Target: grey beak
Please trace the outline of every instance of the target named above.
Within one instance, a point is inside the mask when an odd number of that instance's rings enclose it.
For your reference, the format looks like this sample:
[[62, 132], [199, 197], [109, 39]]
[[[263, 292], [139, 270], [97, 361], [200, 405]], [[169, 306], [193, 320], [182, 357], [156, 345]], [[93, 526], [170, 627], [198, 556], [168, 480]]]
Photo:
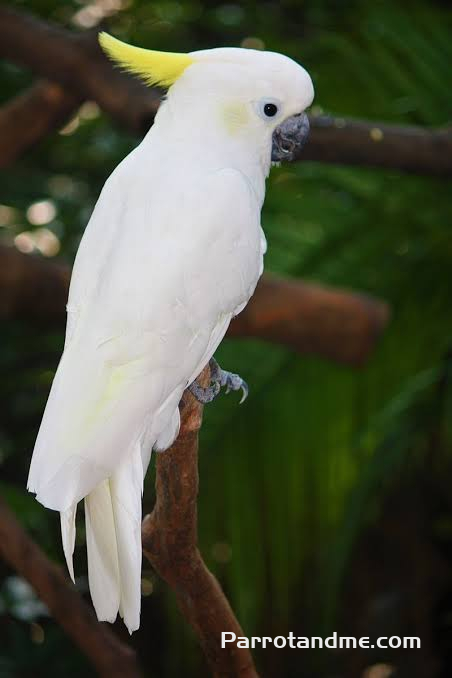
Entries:
[[277, 126], [272, 135], [272, 147], [271, 160], [278, 162], [284, 160], [291, 161], [297, 158], [308, 137], [310, 128], [307, 113], [302, 113], [290, 117]]

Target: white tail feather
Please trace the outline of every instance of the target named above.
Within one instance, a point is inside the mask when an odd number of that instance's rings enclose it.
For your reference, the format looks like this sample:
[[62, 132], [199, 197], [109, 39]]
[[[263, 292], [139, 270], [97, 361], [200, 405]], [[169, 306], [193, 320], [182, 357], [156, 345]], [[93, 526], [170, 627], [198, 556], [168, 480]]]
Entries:
[[86, 535], [87, 540], [89, 585], [92, 599], [99, 620], [114, 622], [119, 611], [130, 633], [138, 629], [140, 620], [141, 592], [141, 504], [144, 473], [142, 463], [140, 446], [137, 444], [132, 455], [127, 458], [110, 479], [99, 484], [85, 499]]
[[130, 633], [138, 629], [140, 622], [141, 592], [141, 570], [142, 556], [141, 533], [143, 471], [140, 449], [128, 462], [122, 465], [113, 475], [110, 482], [111, 495], [115, 521], [117, 548], [120, 576], [120, 605], [119, 610]]
[[92, 600], [99, 620], [104, 621], [114, 622], [118, 613], [120, 598], [120, 582], [116, 530], [109, 481], [105, 480], [94, 489], [85, 499], [85, 512], [89, 586]]
[[73, 504], [68, 510], [60, 513], [61, 526], [62, 540], [64, 553], [69, 573], [72, 580], [75, 584], [73, 564], [73, 554], [75, 545], [76, 529], [75, 523], [77, 504]]

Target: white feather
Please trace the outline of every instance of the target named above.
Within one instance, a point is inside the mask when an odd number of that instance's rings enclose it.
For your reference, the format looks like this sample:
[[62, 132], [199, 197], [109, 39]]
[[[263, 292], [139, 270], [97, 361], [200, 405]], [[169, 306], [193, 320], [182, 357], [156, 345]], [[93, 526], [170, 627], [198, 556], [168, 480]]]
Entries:
[[85, 511], [86, 537], [88, 560], [88, 574], [91, 596], [99, 621], [105, 621], [114, 622], [118, 613], [121, 592], [116, 528], [114, 511], [111, 493], [111, 480], [105, 479], [85, 498]]
[[141, 580], [141, 502], [143, 483], [143, 470], [140, 445], [136, 444], [133, 449], [109, 480], [105, 480], [94, 489], [85, 499], [86, 534], [88, 554], [88, 571], [91, 596], [99, 620], [114, 622], [119, 611], [130, 633], [139, 628]]
[[112, 502], [115, 522], [117, 547], [120, 576], [120, 604], [119, 611], [130, 633], [138, 629], [140, 621], [141, 579], [141, 564], [142, 558], [141, 535], [143, 472], [139, 444], [135, 449], [130, 459], [123, 463], [113, 475], [110, 484]]
[[60, 513], [61, 528], [63, 548], [64, 553], [69, 573], [72, 580], [75, 584], [75, 580], [73, 564], [73, 554], [75, 546], [76, 528], [75, 524], [77, 504], [73, 504], [70, 508], [65, 511]]

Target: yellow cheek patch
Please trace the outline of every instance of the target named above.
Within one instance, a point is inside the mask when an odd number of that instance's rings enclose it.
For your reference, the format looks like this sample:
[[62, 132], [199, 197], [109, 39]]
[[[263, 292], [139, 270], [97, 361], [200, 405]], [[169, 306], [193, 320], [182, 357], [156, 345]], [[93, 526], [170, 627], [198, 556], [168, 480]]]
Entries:
[[223, 116], [227, 129], [230, 134], [236, 134], [248, 124], [249, 117], [247, 109], [245, 105], [241, 103], [235, 103], [231, 104], [227, 104], [223, 110]]
[[187, 54], [156, 51], [135, 47], [119, 40], [102, 31], [99, 35], [99, 41], [102, 48], [110, 58], [127, 70], [140, 77], [149, 85], [160, 85], [164, 87], [169, 87], [179, 78], [188, 66], [194, 63], [194, 59]]

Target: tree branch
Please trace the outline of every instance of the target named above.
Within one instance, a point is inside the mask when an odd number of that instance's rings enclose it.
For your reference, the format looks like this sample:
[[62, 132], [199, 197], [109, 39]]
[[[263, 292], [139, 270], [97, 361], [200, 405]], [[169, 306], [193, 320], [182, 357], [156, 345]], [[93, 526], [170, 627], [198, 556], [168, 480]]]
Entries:
[[0, 54], [3, 58], [27, 67], [35, 73], [61, 85], [81, 98], [96, 101], [106, 113], [110, 115], [118, 122], [138, 134], [144, 134], [152, 122], [160, 101], [160, 96], [156, 90], [146, 87], [140, 81], [115, 67], [102, 51], [97, 41], [97, 31], [89, 31], [78, 33], [70, 31], [24, 13], [18, 12], [6, 7], [0, 7]]
[[[242, 678], [258, 678], [250, 652], [231, 643], [227, 648], [221, 648], [221, 633], [229, 631], [243, 637], [243, 632], [218, 582], [206, 566], [198, 549], [197, 539], [198, 451], [198, 434], [202, 421], [202, 407], [187, 390], [181, 404], [181, 427], [179, 435], [172, 447], [163, 454], [156, 454], [156, 502], [153, 511], [143, 520], [142, 533], [144, 554], [158, 573], [173, 590], [182, 613], [195, 631], [213, 675], [219, 678], [229, 678], [235, 676]], [[209, 370], [207, 366], [199, 380], [204, 387], [208, 383]]]
[[41, 81], [0, 108], [0, 168], [6, 167], [16, 160], [20, 155], [61, 125], [82, 102], [82, 98], [71, 90], [65, 90], [59, 85], [48, 82]]
[[52, 615], [78, 647], [90, 660], [100, 675], [110, 678], [139, 678], [140, 673], [134, 651], [120, 641], [108, 627], [98, 622], [91, 608], [81, 597], [73, 586], [69, 583], [59, 567], [52, 563], [43, 552], [25, 532], [14, 515], [0, 497], [0, 555], [9, 565], [29, 582], [40, 598], [46, 605]]
[[254, 295], [243, 312], [232, 321], [227, 336], [252, 337], [284, 345], [300, 353], [319, 355], [337, 362], [358, 366], [364, 364], [373, 351], [377, 342], [389, 320], [389, 307], [385, 302], [362, 294], [325, 287], [317, 284], [265, 274], [261, 279]]
[[[159, 94], [130, 75], [115, 68], [102, 52], [97, 42], [96, 31], [75, 33], [33, 17], [0, 6], [0, 54], [5, 58], [29, 68], [39, 75], [58, 83], [81, 98], [93, 100], [117, 122], [138, 134], [143, 135], [151, 125], [159, 104]], [[330, 163], [372, 166], [440, 176], [450, 176], [452, 172], [452, 131], [448, 129], [425, 129], [327, 117], [311, 117], [311, 136], [299, 159]]]
[[[260, 280], [254, 295], [242, 313], [233, 320], [228, 333], [229, 337], [251, 337], [281, 344], [304, 354], [314, 354], [342, 363], [361, 366], [370, 356], [389, 319], [389, 307], [383, 301], [351, 292], [328, 288], [312, 283], [282, 278], [265, 274]], [[65, 310], [71, 270], [62, 264], [35, 256], [25, 255], [10, 247], [0, 246], [0, 318], [18, 318], [26, 321], [62, 324], [65, 320]]]
[[310, 116], [311, 131], [308, 141], [299, 158], [303, 160], [352, 165], [363, 165], [402, 170], [412, 173], [445, 176], [452, 174], [452, 128], [429, 129], [412, 126], [390, 125], [381, 123], [356, 120], [347, 120], [325, 116], [316, 117]]
[[40, 320], [45, 323], [63, 323], [68, 292], [71, 272], [69, 267], [61, 263], [47, 260], [42, 257], [25, 255], [11, 247], [0, 245], [0, 318], [16, 318], [35, 322]]

